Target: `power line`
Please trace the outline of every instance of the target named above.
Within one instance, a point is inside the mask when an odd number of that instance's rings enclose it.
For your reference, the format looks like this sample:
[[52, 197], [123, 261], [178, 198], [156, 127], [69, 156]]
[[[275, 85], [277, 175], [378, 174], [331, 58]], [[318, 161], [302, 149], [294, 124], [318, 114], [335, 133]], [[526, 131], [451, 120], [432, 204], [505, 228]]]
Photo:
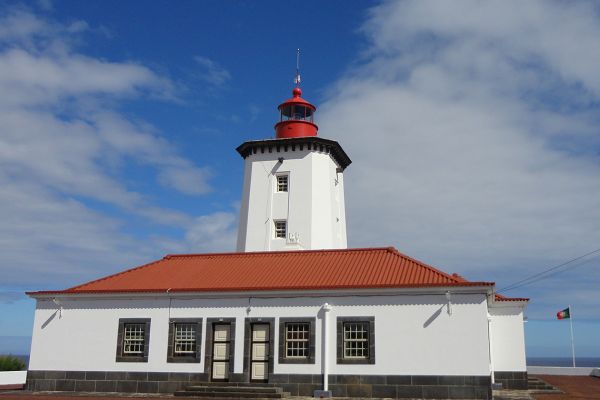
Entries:
[[590, 261], [591, 260], [585, 260], [584, 262], [556, 271], [559, 268], [568, 266], [568, 265], [580, 260], [593, 254], [600, 252], [600, 248], [597, 249], [567, 261], [555, 266], [548, 268], [540, 272], [521, 280], [507, 286], [497, 291], [497, 293], [503, 292], [511, 290], [534, 283], [538, 281], [542, 280], [555, 275], [564, 271], [570, 268], [575, 268], [580, 266]]

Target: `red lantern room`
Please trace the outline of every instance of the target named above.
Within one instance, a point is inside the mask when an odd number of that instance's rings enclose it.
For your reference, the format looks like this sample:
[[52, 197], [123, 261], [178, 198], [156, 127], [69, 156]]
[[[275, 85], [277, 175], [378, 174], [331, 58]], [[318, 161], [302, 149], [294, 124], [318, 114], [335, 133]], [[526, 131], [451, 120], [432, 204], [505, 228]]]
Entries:
[[298, 86], [293, 89], [293, 97], [287, 100], [278, 106], [280, 113], [280, 118], [279, 122], [275, 124], [276, 139], [301, 137], [316, 136], [318, 128], [314, 122], [314, 114], [316, 107], [305, 100], [301, 97], [302, 91]]

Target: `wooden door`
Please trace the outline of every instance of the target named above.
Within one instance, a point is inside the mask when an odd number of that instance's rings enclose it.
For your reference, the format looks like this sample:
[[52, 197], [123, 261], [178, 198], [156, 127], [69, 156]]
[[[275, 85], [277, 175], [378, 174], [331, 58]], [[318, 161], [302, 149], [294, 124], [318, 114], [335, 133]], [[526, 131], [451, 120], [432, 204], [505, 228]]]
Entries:
[[252, 324], [251, 351], [251, 380], [256, 381], [268, 381], [268, 363], [270, 351], [269, 344], [270, 333], [269, 328], [269, 324], [260, 323]]
[[213, 338], [212, 361], [212, 374], [211, 379], [218, 381], [225, 381], [229, 379], [229, 367], [230, 345], [231, 325], [227, 324], [213, 324]]

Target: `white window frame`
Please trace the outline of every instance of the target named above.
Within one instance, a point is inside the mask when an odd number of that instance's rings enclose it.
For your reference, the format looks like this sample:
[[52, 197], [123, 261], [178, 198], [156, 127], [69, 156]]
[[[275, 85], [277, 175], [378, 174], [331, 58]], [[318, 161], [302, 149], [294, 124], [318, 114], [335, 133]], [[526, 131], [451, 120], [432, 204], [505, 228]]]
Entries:
[[347, 359], [369, 359], [370, 336], [369, 331], [369, 322], [362, 321], [343, 322], [343, 357]]
[[178, 356], [195, 355], [196, 353], [197, 340], [196, 339], [197, 335], [198, 323], [192, 322], [174, 322], [173, 345], [173, 355]]
[[[310, 355], [310, 322], [286, 322], [285, 325], [285, 359], [308, 359]], [[303, 332], [303, 338], [293, 337], [291, 339], [288, 335], [302, 332]], [[294, 350], [304, 353], [301, 355], [290, 355], [290, 350], [293, 354]], [[290, 331], [290, 328], [295, 328], [303, 326], [304, 330], [295, 329]]]
[[146, 341], [146, 323], [124, 323], [123, 344], [123, 356], [143, 356], [145, 351]]

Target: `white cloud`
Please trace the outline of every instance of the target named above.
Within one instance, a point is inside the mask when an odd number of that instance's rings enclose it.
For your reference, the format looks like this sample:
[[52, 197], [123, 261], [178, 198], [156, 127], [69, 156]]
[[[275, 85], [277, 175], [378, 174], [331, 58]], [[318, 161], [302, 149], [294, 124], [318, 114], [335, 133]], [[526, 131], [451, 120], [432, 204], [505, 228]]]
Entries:
[[[320, 135], [338, 139], [354, 161], [347, 171], [346, 184], [350, 244], [354, 246], [393, 244], [406, 253], [437, 265], [444, 270], [462, 272], [469, 278], [495, 280], [502, 286], [544, 267], [558, 263], [598, 247], [600, 236], [600, 165], [598, 161], [597, 102], [600, 91], [600, 78], [595, 72], [600, 54], [600, 19], [588, 3], [528, 2], [515, 8], [515, 3], [462, 1], [454, 2], [385, 2], [373, 9], [362, 31], [371, 40], [359, 67], [352, 69], [338, 82], [319, 114]], [[536, 288], [516, 291], [523, 296]], [[587, 315], [599, 315], [590, 307]], [[570, 290], [571, 295], [577, 291], [575, 283]], [[591, 276], [597, 286], [600, 278]]]
[[106, 269], [112, 269], [122, 261], [139, 262], [151, 252], [144, 253], [132, 239], [119, 232], [120, 224], [116, 219], [104, 216], [87, 208], [83, 203], [56, 195], [45, 189], [37, 182], [23, 181], [3, 172], [0, 176], [0, 218], [3, 222], [0, 226], [0, 246], [2, 250], [2, 284], [11, 287], [38, 287], [43, 284], [53, 287], [60, 285], [64, 286], [92, 276], [98, 276]]
[[231, 79], [230, 73], [224, 68], [216, 62], [206, 57], [199, 56], [195, 56], [194, 59], [201, 68], [200, 77], [206, 82], [216, 87], [221, 87]]
[[34, 36], [49, 33], [52, 29], [51, 25], [45, 21], [38, 18], [34, 15], [22, 9], [11, 9], [11, 11], [0, 17], [0, 40], [21, 40], [25, 39], [29, 40]]
[[43, 10], [48, 11], [52, 10], [54, 7], [52, 1], [53, 0], [38, 0], [37, 2], [39, 7]]
[[132, 95], [138, 90], [157, 90], [165, 97], [171, 96], [172, 86], [169, 81], [161, 78], [145, 67], [130, 63], [115, 63], [98, 60], [75, 54], [48, 54], [40, 55], [21, 49], [17, 48], [6, 50], [0, 54], [0, 87], [6, 95], [2, 97], [2, 105], [7, 106], [55, 104], [54, 102], [76, 96], [108, 94], [117, 96]]
[[222, 251], [234, 251], [237, 231], [237, 223], [235, 215], [231, 213], [221, 212], [217, 212], [209, 215], [196, 218], [193, 225], [187, 232], [186, 237], [189, 248], [194, 249], [199, 252]]
[[189, 166], [189, 168], [182, 168], [170, 167], [162, 170], [159, 175], [159, 181], [165, 185], [174, 188], [183, 193], [192, 195], [197, 194], [203, 194], [211, 190], [206, 182], [211, 173], [206, 169], [200, 169]]
[[[167, 78], [136, 62], [102, 60], [79, 53], [75, 44], [84, 33], [92, 30], [85, 21], [76, 21], [66, 25], [43, 19], [23, 8], [7, 10], [0, 18], [0, 218], [0, 273], [3, 277], [1, 287], [60, 288], [136, 265], [180, 248], [191, 250], [185, 236], [200, 239], [202, 230], [217, 222], [228, 233], [220, 219], [211, 215], [199, 217], [156, 205], [140, 186], [128, 178], [127, 167], [140, 164], [147, 171], [155, 171], [155, 182], [184, 194], [200, 195], [210, 191], [210, 168], [197, 166], [155, 128], [142, 121], [132, 119], [119, 112], [119, 101], [149, 96], [165, 100], [176, 99], [175, 85]], [[179, 231], [183, 246], [170, 239], [148, 236], [143, 228], [160, 224]], [[210, 250], [210, 243], [221, 250], [225, 242], [202, 240], [202, 249]]]

